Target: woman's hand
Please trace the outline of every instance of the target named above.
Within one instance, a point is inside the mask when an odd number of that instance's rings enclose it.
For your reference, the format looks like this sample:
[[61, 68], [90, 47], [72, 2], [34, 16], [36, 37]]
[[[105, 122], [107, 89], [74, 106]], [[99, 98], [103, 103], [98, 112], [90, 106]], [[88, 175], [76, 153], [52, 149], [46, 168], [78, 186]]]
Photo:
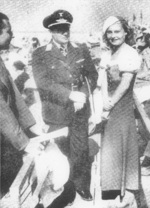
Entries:
[[86, 97], [85, 93], [77, 91], [72, 91], [70, 94], [69, 99], [73, 101], [74, 102], [78, 102], [76, 103], [80, 102], [78, 103], [84, 103], [85, 105], [86, 101]]
[[103, 109], [106, 111], [110, 111], [114, 106], [114, 102], [113, 104], [112, 99], [109, 99], [105, 100], [103, 104]]
[[49, 125], [48, 125], [43, 122], [43, 123], [32, 125], [34, 126], [30, 127], [30, 131], [35, 134], [38, 135], [40, 135], [44, 133], [47, 133], [49, 128]]
[[44, 150], [45, 149], [44, 145], [38, 142], [35, 142], [35, 138], [34, 140], [30, 139], [28, 144], [24, 150], [25, 152], [29, 154], [34, 156], [35, 155], [40, 155]]

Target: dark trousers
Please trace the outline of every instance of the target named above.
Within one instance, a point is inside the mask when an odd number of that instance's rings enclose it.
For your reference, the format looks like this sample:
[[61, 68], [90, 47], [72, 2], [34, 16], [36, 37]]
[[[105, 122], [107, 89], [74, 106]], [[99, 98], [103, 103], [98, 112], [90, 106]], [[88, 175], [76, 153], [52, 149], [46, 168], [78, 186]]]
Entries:
[[[70, 178], [74, 183], [76, 187], [76, 189], [90, 189], [91, 177], [91, 169], [92, 161], [90, 160], [89, 153], [88, 132], [88, 116], [86, 113], [85, 109], [82, 110], [75, 113], [68, 127], [69, 127], [69, 135], [67, 139], [57, 139], [56, 142], [62, 151], [64, 153], [67, 155], [70, 162], [71, 171], [70, 172]], [[63, 125], [57, 125], [50, 123], [50, 127], [49, 132], [64, 127]]]
[[0, 198], [4, 196], [9, 190], [9, 188], [17, 175], [22, 165], [22, 152], [20, 152], [13, 147], [6, 139], [2, 137], [0, 148], [1, 163], [0, 166]]
[[91, 177], [91, 163], [89, 155], [89, 151], [88, 132], [88, 117], [84, 109], [80, 111], [79, 111], [74, 115], [72, 123], [70, 125], [70, 136], [69, 134], [70, 142], [70, 156], [71, 168], [71, 172], [70, 176], [71, 178], [74, 182], [77, 189], [90, 189]]

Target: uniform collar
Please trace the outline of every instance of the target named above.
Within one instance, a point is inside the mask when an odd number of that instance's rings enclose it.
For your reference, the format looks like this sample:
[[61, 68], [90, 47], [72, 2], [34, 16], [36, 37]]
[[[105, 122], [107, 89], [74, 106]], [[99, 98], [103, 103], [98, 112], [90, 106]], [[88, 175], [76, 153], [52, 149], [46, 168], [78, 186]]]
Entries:
[[56, 47], [60, 49], [62, 47], [64, 47], [66, 50], [68, 46], [68, 44], [62, 45], [58, 43], [54, 40], [53, 39], [53, 43], [57, 46]]
[[[59, 50], [61, 47], [61, 45], [55, 41], [53, 39], [46, 47], [46, 51], [51, 51], [53, 43]], [[66, 47], [67, 50], [68, 44], [67, 44], [63, 46]]]
[[75, 58], [79, 56], [79, 51], [77, 50], [75, 50], [79, 48], [78, 44], [77, 44], [73, 42], [73, 43], [69, 41], [68, 44], [67, 48], [68, 52], [67, 58], [64, 56], [62, 54], [60, 50], [52, 40], [51, 42], [50, 42], [46, 45], [45, 50], [46, 52], [50, 52], [52, 56], [57, 57], [55, 58], [60, 59], [66, 61], [67, 59], [68, 63], [71, 63]]
[[52, 42], [51, 42], [47, 44], [45, 50], [46, 51], [51, 51], [52, 47]]

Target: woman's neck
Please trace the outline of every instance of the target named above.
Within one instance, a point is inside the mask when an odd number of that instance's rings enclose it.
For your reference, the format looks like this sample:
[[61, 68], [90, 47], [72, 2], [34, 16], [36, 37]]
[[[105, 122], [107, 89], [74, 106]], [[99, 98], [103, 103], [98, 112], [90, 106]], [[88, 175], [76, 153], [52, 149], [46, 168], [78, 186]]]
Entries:
[[123, 42], [121, 45], [117, 46], [112, 46], [110, 47], [113, 55], [114, 54], [118, 51], [119, 51], [120, 49], [124, 44]]

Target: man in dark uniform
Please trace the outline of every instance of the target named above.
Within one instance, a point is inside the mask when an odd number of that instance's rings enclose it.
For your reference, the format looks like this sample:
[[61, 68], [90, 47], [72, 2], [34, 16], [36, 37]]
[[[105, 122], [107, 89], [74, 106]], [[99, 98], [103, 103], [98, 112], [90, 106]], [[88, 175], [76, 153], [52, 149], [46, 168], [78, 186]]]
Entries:
[[[32, 143], [24, 132], [24, 130], [28, 130], [29, 128], [35, 133], [34, 129], [35, 121], [34, 119], [22, 98], [14, 83], [1, 58], [0, 59], [0, 148], [0, 157], [1, 155], [0, 162], [0, 198], [5, 194], [6, 194], [10, 186], [17, 174], [22, 164], [22, 157], [23, 151], [28, 152], [35, 151], [41, 145], [39, 144], [36, 145]], [[12, 38], [12, 32], [8, 17], [4, 14], [0, 12], [0, 51], [8, 49]]]
[[55, 130], [65, 126], [69, 126], [69, 135], [68, 139], [69, 151], [69, 158], [71, 166], [71, 171], [70, 178], [74, 183], [76, 187], [76, 191], [80, 194], [83, 199], [90, 201], [92, 198], [90, 191], [91, 173], [91, 162], [89, 157], [88, 134], [88, 121], [90, 113], [90, 108], [88, 99], [89, 93], [87, 82], [87, 79], [92, 92], [96, 86], [97, 76], [98, 76], [88, 50], [85, 44], [77, 44], [70, 41], [70, 26], [73, 20], [72, 16], [68, 11], [62, 10], [58, 10], [44, 19], [43, 22], [44, 27], [50, 30], [52, 36], [52, 40], [48, 45], [38, 48], [33, 54], [32, 66], [33, 68], [33, 73], [40, 95], [42, 103], [42, 114], [44, 122], [50, 126], [49, 131]]

